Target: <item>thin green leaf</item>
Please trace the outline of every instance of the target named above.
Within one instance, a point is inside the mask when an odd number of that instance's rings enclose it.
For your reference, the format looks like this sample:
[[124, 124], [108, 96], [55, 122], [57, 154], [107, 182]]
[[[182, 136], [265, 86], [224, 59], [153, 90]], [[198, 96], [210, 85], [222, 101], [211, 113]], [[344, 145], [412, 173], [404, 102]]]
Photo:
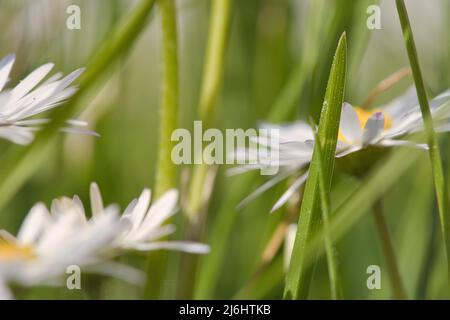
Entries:
[[319, 164], [319, 187], [322, 212], [324, 239], [325, 248], [327, 260], [331, 296], [333, 300], [342, 299], [342, 289], [338, 269], [337, 255], [335, 249], [332, 232], [329, 219], [331, 210], [330, 205], [329, 192], [326, 184], [324, 175], [325, 169], [323, 165], [324, 160], [323, 159], [321, 147], [321, 141], [318, 135], [315, 133], [315, 139], [318, 164]]
[[[305, 253], [311, 236], [316, 230], [320, 221], [318, 183], [320, 169], [316, 144], [309, 172], [309, 176], [305, 187], [305, 191], [300, 212], [299, 225], [293, 250], [289, 270], [287, 276], [284, 296], [289, 299], [306, 298], [309, 287], [310, 275], [305, 263], [306, 259]], [[324, 180], [328, 193], [334, 168], [335, 155], [341, 110], [344, 97], [346, 69], [346, 58], [347, 47], [346, 36], [344, 32], [339, 41], [332, 65], [319, 123], [318, 134], [323, 144], [323, 156]]]
[[396, 0], [397, 8], [402, 28], [405, 44], [407, 50], [416, 89], [418, 97], [428, 143], [430, 160], [433, 172], [435, 189], [439, 210], [441, 226], [441, 230], [443, 235], [446, 251], [448, 280], [450, 285], [450, 203], [448, 195], [448, 187], [445, 180], [439, 147], [434, 128], [433, 121], [423, 79], [413, 35], [405, 5], [403, 0]]

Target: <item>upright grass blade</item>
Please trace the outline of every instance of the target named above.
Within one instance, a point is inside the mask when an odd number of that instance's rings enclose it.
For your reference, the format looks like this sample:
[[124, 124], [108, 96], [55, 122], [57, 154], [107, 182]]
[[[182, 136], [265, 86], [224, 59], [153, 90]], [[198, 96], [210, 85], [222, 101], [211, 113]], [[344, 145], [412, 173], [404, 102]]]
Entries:
[[[174, 144], [171, 140], [172, 133], [178, 126], [178, 99], [179, 95], [178, 76], [178, 68], [176, 7], [175, 0], [157, 0], [156, 3], [161, 16], [162, 38], [162, 57], [163, 61], [162, 88], [162, 104], [160, 112], [160, 130], [158, 154], [158, 160], [156, 166], [155, 199], [161, 196], [168, 190], [176, 187], [177, 166], [171, 161], [171, 154]], [[161, 298], [161, 287], [167, 276], [168, 256], [167, 252], [162, 251], [151, 253], [147, 258], [147, 281], [144, 292], [144, 299]], [[151, 277], [155, 274], [161, 275], [158, 277]]]
[[402, 28], [405, 43], [412, 71], [424, 124], [425, 132], [427, 136], [427, 141], [429, 149], [429, 154], [434, 178], [434, 182], [439, 210], [442, 233], [446, 250], [447, 266], [448, 280], [450, 285], [450, 204], [447, 185], [445, 179], [438, 143], [433, 125], [433, 121], [422, 75], [420, 67], [416, 48], [406, 8], [403, 0], [396, 0], [397, 8]]
[[[342, 30], [342, 23], [335, 22], [345, 20], [342, 16], [347, 14], [347, 9], [334, 10], [329, 8], [330, 1], [316, 0], [310, 2], [308, 9], [305, 14], [308, 18], [306, 29], [307, 35], [305, 39], [305, 49], [300, 60], [291, 73], [267, 117], [270, 122], [288, 121], [292, 116], [302, 94], [306, 89], [307, 84], [311, 81], [311, 76], [317, 78], [318, 61], [322, 62], [320, 52], [327, 52], [329, 45], [324, 49], [321, 42], [316, 39], [322, 39], [325, 35], [332, 35], [336, 29]], [[202, 263], [200, 268], [198, 284], [194, 296], [199, 299], [210, 298], [220, 277], [220, 269], [224, 262], [226, 249], [229, 243], [229, 237], [236, 221], [236, 207], [242, 199], [242, 195], [248, 192], [255, 178], [253, 174], [247, 174], [247, 177], [236, 177], [230, 178], [230, 185], [218, 210], [216, 219], [212, 228], [208, 242], [212, 247], [211, 253], [200, 258]], [[324, 24], [322, 17], [326, 8], [334, 18], [328, 23]], [[348, 5], [355, 5], [352, 1]], [[314, 96], [316, 91], [312, 90]], [[328, 73], [329, 69], [323, 72]]]
[[330, 212], [331, 210], [330, 205], [329, 192], [326, 184], [324, 175], [325, 169], [323, 165], [324, 160], [323, 159], [321, 147], [321, 141], [318, 135], [315, 133], [316, 151], [318, 155], [317, 158], [319, 165], [319, 187], [321, 203], [323, 225], [324, 241], [327, 260], [331, 296], [333, 300], [342, 299], [342, 291], [341, 283], [338, 271], [338, 267], [337, 256], [335, 250], [332, 232], [330, 224]]
[[393, 295], [394, 299], [401, 300], [407, 299], [407, 295], [405, 289], [400, 273], [394, 249], [393, 242], [385, 217], [384, 218], [383, 205], [381, 199], [377, 200], [373, 207], [373, 215], [377, 232], [384, 258], [386, 263], [388, 274], [390, 281]]
[[[321, 169], [319, 164], [317, 148], [317, 142], [316, 144], [309, 171], [309, 176], [305, 187], [305, 191], [300, 212], [299, 225], [293, 250], [289, 270], [287, 276], [284, 296], [288, 299], [306, 298], [308, 293], [310, 277], [307, 267], [305, 263], [306, 259], [305, 253], [311, 236], [316, 230], [320, 221], [319, 202], [320, 200], [318, 191], [319, 183], [319, 177]], [[327, 192], [329, 192], [330, 185], [334, 167], [335, 152], [337, 140], [342, 103], [344, 98], [347, 56], [346, 58], [347, 47], [346, 36], [344, 32], [339, 41], [332, 65], [319, 123], [318, 134], [323, 144], [323, 174]]]
[[[199, 109], [200, 120], [203, 121], [203, 128], [207, 129], [212, 126], [218, 96], [221, 86], [224, 68], [225, 52], [229, 32], [231, 16], [231, 0], [213, 0], [211, 9], [210, 26], [206, 51], [206, 58], [205, 68], [203, 72], [202, 86], [200, 94]], [[191, 180], [187, 213], [191, 220], [195, 220], [202, 203], [203, 189], [208, 169], [208, 165], [202, 164], [194, 167]]]
[[285, 121], [292, 113], [301, 95], [302, 90], [301, 89], [305, 83], [311, 76], [319, 58], [319, 39], [325, 28], [321, 15], [323, 14], [324, 8], [327, 4], [326, 1], [318, 0], [309, 3], [308, 14], [308, 23], [306, 27], [306, 36], [304, 40], [304, 45], [307, 49], [303, 51], [300, 60], [291, 73], [287, 82], [275, 102], [268, 117], [269, 121], [274, 122]]
[[158, 197], [168, 190], [172, 188], [176, 187], [176, 165], [170, 160], [173, 143], [171, 139], [172, 132], [177, 128], [178, 104], [179, 91], [178, 86], [178, 70], [176, 17], [175, 0], [158, 0], [157, 3], [161, 13], [163, 39], [162, 43], [163, 47], [163, 82], [162, 105], [160, 113], [160, 130], [159, 151], [156, 175], [155, 196]]
[[[212, 3], [208, 37], [202, 83], [199, 105], [199, 117], [202, 122], [203, 128], [208, 129], [213, 125], [216, 106], [223, 78], [225, 55], [229, 34], [232, 4], [232, 0], [213, 0]], [[204, 197], [207, 187], [207, 178], [210, 173], [212, 168], [205, 163], [194, 166], [189, 185], [188, 201], [185, 212], [189, 219], [189, 224], [186, 226], [188, 237], [194, 240], [199, 240], [207, 208]], [[180, 275], [180, 281], [183, 285], [178, 294], [181, 298], [191, 298], [194, 288], [194, 282], [187, 278], [196, 273], [197, 263], [198, 257], [188, 256], [184, 255], [183, 268], [186, 269]], [[203, 150], [196, 150], [193, 152], [203, 152]]]
[[200, 97], [199, 107], [200, 119], [205, 122], [204, 126], [209, 127], [214, 119], [216, 104], [223, 76], [226, 44], [227, 44], [231, 17], [231, 0], [213, 0], [212, 5], [210, 21], [210, 27], [206, 55], [206, 60], [202, 86]]
[[79, 90], [71, 99], [64, 108], [58, 108], [52, 114], [53, 121], [44, 128], [41, 132], [37, 134], [36, 141], [25, 149], [19, 148], [13, 148], [2, 160], [2, 164], [0, 168], [0, 208], [2, 208], [21, 186], [37, 169], [44, 160], [46, 155], [50, 149], [52, 142], [59, 128], [64, 124], [65, 120], [73, 116], [77, 113], [79, 107], [78, 103], [80, 99], [105, 72], [112, 66], [117, 59], [125, 54], [132, 45], [145, 26], [154, 3], [154, 0], [141, 0], [131, 12], [127, 14], [115, 30], [111, 32], [109, 37], [89, 61], [86, 72], [80, 78]]

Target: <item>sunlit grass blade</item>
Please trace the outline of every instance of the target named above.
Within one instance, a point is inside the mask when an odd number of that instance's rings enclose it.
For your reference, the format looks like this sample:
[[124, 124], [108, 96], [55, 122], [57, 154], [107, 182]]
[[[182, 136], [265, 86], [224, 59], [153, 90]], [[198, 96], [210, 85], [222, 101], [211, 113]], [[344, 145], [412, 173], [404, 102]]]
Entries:
[[117, 28], [112, 31], [109, 37], [89, 61], [85, 72], [80, 78], [80, 83], [78, 91], [63, 108], [56, 109], [52, 114], [53, 121], [37, 134], [36, 141], [26, 148], [13, 148], [2, 160], [2, 164], [0, 167], [0, 208], [2, 208], [28, 178], [38, 169], [39, 165], [43, 162], [51, 147], [51, 143], [54, 139], [55, 135], [60, 127], [64, 125], [65, 120], [75, 115], [80, 107], [78, 103], [80, 99], [105, 72], [112, 66], [117, 59], [125, 54], [132, 45], [145, 26], [154, 3], [154, 0], [142, 0], [124, 18]]
[[339, 275], [338, 268], [337, 253], [334, 245], [334, 241], [332, 231], [330, 224], [330, 215], [331, 209], [330, 205], [329, 192], [326, 184], [324, 175], [325, 169], [323, 166], [323, 162], [321, 146], [321, 141], [316, 132], [315, 135], [315, 139], [318, 164], [319, 164], [319, 172], [318, 179], [323, 223], [324, 241], [327, 260], [331, 296], [333, 300], [342, 299], [342, 292], [341, 281]]
[[450, 285], [450, 265], [449, 261], [450, 257], [450, 203], [448, 191], [448, 187], [445, 180], [439, 147], [434, 127], [428, 99], [421, 71], [417, 52], [405, 4], [403, 0], [396, 0], [396, 3], [408, 56], [410, 63], [419, 102], [429, 149], [429, 154], [434, 178], [434, 182], [440, 216], [441, 228], [442, 233], [446, 250], [448, 280]]
[[[320, 221], [319, 203], [320, 199], [318, 190], [319, 184], [319, 173], [321, 169], [319, 165], [317, 149], [317, 142], [316, 145], [309, 171], [309, 176], [306, 185], [301, 207], [297, 234], [287, 276], [284, 296], [288, 299], [306, 298], [309, 290], [310, 275], [307, 267], [305, 263], [305, 254], [311, 236], [316, 230]], [[330, 187], [334, 166], [335, 155], [341, 110], [344, 97], [345, 85], [347, 53], [347, 44], [345, 32], [341, 37], [338, 44], [331, 69], [328, 83], [319, 123], [318, 134], [323, 144], [323, 170], [324, 180], [328, 193]]]
[[163, 73], [162, 104], [160, 112], [160, 131], [158, 155], [158, 161], [156, 169], [156, 173], [155, 196], [158, 197], [168, 190], [172, 188], [176, 187], [176, 174], [177, 172], [176, 165], [170, 160], [173, 143], [170, 138], [173, 132], [178, 126], [178, 99], [179, 95], [178, 82], [177, 34], [175, 0], [158, 0], [157, 3], [161, 13], [162, 28], [163, 36], [162, 44], [163, 48]]

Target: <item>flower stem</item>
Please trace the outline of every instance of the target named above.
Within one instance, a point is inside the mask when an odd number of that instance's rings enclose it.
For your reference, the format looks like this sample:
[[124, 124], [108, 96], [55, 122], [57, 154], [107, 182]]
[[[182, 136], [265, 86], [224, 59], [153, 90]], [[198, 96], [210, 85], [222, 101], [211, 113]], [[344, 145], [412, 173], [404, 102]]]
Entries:
[[434, 182], [440, 216], [440, 220], [442, 233], [446, 250], [448, 280], [450, 286], [450, 265], [449, 261], [450, 255], [450, 204], [448, 196], [448, 188], [445, 182], [439, 147], [433, 125], [433, 121], [420, 67], [416, 48], [406, 8], [403, 0], [396, 0], [397, 8], [402, 28], [405, 44], [408, 54], [414, 80], [418, 97], [428, 143], [430, 160], [434, 177]]
[[401, 278], [394, 250], [391, 236], [383, 213], [383, 209], [382, 202], [379, 200], [374, 203], [372, 211], [378, 236], [381, 243], [382, 250], [385, 261], [387, 265], [388, 276], [390, 280], [394, 298], [400, 300], [407, 299], [406, 292]]
[[178, 98], [179, 94], [178, 83], [177, 35], [176, 15], [175, 0], [158, 0], [157, 3], [161, 13], [161, 17], [163, 37], [162, 41], [163, 53], [163, 82], [162, 105], [160, 113], [160, 129], [159, 152], [156, 175], [155, 193], [157, 197], [161, 196], [166, 191], [176, 186], [176, 174], [177, 172], [175, 164], [171, 161], [171, 152], [173, 144], [171, 140], [171, 136], [173, 132], [177, 127], [178, 105]]
[[[162, 86], [162, 104], [160, 112], [160, 129], [158, 161], [156, 167], [155, 198], [158, 198], [170, 189], [176, 187], [177, 166], [171, 161], [171, 153], [173, 145], [171, 138], [173, 131], [177, 128], [178, 108], [178, 69], [177, 46], [177, 34], [176, 11], [175, 0], [157, 0], [156, 3], [160, 12], [161, 17], [162, 35], [162, 57], [163, 61]], [[144, 293], [144, 298], [160, 298], [163, 284], [165, 280], [163, 275], [157, 278], [151, 276], [154, 274], [167, 275], [168, 254], [165, 252], [156, 252], [149, 255], [147, 259], [147, 274], [148, 279]]]

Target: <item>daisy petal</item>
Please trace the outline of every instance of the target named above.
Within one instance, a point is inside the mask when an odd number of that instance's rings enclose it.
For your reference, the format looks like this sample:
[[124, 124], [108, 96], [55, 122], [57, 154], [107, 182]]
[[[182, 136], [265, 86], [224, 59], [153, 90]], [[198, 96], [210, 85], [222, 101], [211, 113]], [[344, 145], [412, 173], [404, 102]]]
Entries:
[[386, 139], [384, 139], [379, 142], [379, 143], [376, 144], [386, 147], [403, 146], [415, 147], [421, 149], [428, 150], [428, 145], [426, 144], [422, 144], [416, 143], [412, 141], [402, 140]]
[[283, 194], [280, 198], [275, 204], [272, 208], [270, 212], [272, 213], [274, 212], [284, 205], [289, 199], [300, 187], [306, 180], [308, 176], [308, 172], [305, 173], [298, 178], [294, 182]]
[[363, 145], [365, 145], [369, 144], [379, 137], [380, 133], [383, 131], [384, 125], [384, 116], [382, 112], [377, 112], [369, 118], [365, 126], [363, 136], [363, 142], [362, 140]]
[[14, 54], [10, 54], [4, 58], [0, 61], [0, 91], [2, 91], [4, 87], [8, 80], [10, 72], [15, 60], [15, 56]]
[[286, 178], [292, 173], [290, 172], [286, 172], [283, 174], [279, 174], [277, 175], [260, 186], [254, 191], [249, 195], [242, 200], [237, 206], [237, 209], [240, 210], [250, 202], [275, 185]]
[[141, 244], [137, 244], [132, 248], [141, 251], [150, 251], [164, 249], [181, 251], [190, 253], [203, 254], [207, 254], [210, 250], [210, 246], [203, 244], [194, 242], [180, 241], [168, 241], [166, 242], [157, 242]]
[[353, 143], [361, 139], [361, 128], [359, 120], [356, 112], [352, 106], [348, 103], [343, 103], [342, 110], [340, 122], [340, 128], [339, 128], [341, 132], [347, 140], [351, 143]]
[[171, 189], [161, 196], [150, 208], [141, 226], [141, 231], [144, 233], [150, 232], [153, 228], [157, 227], [162, 224], [165, 220], [175, 213], [176, 204], [178, 200], [178, 191], [174, 189]]
[[11, 100], [16, 101], [24, 96], [31, 90], [50, 72], [54, 65], [53, 63], [48, 63], [39, 67], [32, 72], [13, 89], [11, 93], [12, 95]]
[[97, 216], [104, 212], [104, 207], [102, 197], [98, 186], [94, 181], [90, 186], [90, 197], [91, 209], [93, 216]]

